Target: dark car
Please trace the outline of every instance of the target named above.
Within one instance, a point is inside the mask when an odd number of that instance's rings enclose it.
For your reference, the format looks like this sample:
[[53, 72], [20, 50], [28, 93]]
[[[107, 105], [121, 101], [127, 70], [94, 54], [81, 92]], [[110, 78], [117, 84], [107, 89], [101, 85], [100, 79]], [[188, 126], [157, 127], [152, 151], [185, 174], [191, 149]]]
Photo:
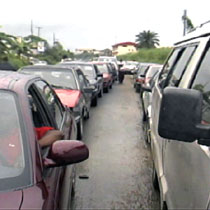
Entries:
[[82, 72], [83, 71], [76, 71], [73, 69], [60, 66], [46, 65], [44, 66], [27, 66], [20, 69], [19, 72], [27, 73], [32, 74], [38, 75], [46, 80], [52, 86], [59, 97], [63, 104], [70, 108], [73, 112], [77, 123], [78, 131], [78, 135], [77, 139], [82, 139], [83, 133], [83, 120], [89, 118], [90, 105], [91, 101], [92, 89], [89, 85], [89, 83]]
[[[74, 165], [68, 167], [67, 165], [79, 162], [88, 158], [88, 149], [82, 141], [70, 140], [76, 138], [76, 126], [74, 118], [68, 109], [63, 106], [56, 94], [49, 84], [37, 76], [31, 75], [26, 75], [15, 72], [5, 71], [0, 71], [0, 130], [1, 134], [0, 139], [0, 209], [35, 209], [39, 210], [44, 209], [65, 209], [69, 208], [75, 177], [75, 169]], [[43, 148], [39, 144], [35, 129], [42, 126], [50, 126], [63, 132], [65, 140], [58, 140], [48, 146]], [[65, 178], [68, 174], [68, 179]]]
[[74, 62], [63, 62], [59, 64], [59, 65], [71, 67], [75, 69], [81, 69], [84, 74], [88, 80], [90, 84], [94, 87], [94, 89], [92, 93], [92, 98], [91, 105], [93, 106], [97, 106], [97, 103], [98, 97], [102, 97], [103, 95], [103, 76], [98, 70], [96, 65], [92, 63], [86, 62], [72, 61]]
[[111, 68], [107, 62], [93, 62], [97, 67], [100, 73], [103, 74], [103, 88], [104, 92], [108, 93], [110, 88], [111, 90], [112, 88], [112, 87], [114, 80], [114, 76], [112, 71]]

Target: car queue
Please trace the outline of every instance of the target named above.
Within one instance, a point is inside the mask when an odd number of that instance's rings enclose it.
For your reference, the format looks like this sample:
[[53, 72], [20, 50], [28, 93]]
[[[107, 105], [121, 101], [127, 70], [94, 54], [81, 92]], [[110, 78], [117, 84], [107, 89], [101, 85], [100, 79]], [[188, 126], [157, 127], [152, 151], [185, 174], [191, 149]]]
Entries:
[[[80, 63], [76, 68], [61, 64], [53, 65], [34, 65], [22, 67], [18, 72], [6, 71], [0, 71], [0, 90], [1, 122], [0, 129], [1, 133], [0, 172], [1, 179], [3, 180], [0, 185], [0, 209], [67, 209], [71, 208], [71, 199], [74, 195], [74, 191], [76, 172], [75, 164], [88, 159], [89, 155], [88, 147], [83, 142], [83, 120], [88, 120], [90, 116], [90, 108], [97, 106], [97, 99], [104, 96], [104, 82], [103, 73], [96, 68], [91, 68], [96, 65], [92, 63]], [[47, 136], [51, 129], [62, 132], [63, 137], [58, 136], [55, 142], [50, 142], [45, 146], [41, 146], [41, 141], [39, 136]], [[108, 93], [113, 87], [114, 78], [111, 85], [106, 89]], [[110, 77], [114, 76], [111, 72]]]

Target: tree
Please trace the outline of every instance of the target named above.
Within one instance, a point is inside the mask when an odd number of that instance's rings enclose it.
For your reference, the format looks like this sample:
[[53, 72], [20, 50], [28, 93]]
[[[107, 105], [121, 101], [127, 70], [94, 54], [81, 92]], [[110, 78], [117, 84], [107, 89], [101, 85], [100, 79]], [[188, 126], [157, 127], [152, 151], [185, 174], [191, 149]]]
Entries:
[[137, 36], [136, 34], [136, 39], [137, 47], [140, 48], [155, 48], [157, 44], [158, 46], [159, 44], [158, 34], [154, 32], [149, 31], [151, 30], [145, 31], [144, 29], [144, 31], [140, 33]]

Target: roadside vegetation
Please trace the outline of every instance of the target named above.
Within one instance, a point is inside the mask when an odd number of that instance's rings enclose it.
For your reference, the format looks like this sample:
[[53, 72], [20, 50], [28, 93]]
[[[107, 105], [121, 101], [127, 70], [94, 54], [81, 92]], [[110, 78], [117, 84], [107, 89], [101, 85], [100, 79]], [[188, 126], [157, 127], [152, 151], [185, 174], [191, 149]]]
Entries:
[[[51, 47], [46, 40], [40, 37], [32, 35], [20, 38], [15, 36], [0, 32], [0, 64], [4, 63], [8, 63], [17, 69], [23, 66], [32, 64], [32, 60], [40, 60], [45, 61], [49, 64], [55, 64], [61, 61], [63, 57], [74, 59], [93, 60], [96, 55], [85, 52], [80, 55], [75, 55], [71, 52], [69, 50], [65, 50], [59, 42], [55, 42]], [[170, 52], [171, 48], [156, 48], [159, 44], [158, 34], [154, 32], [150, 31], [144, 31], [136, 35], [136, 43], [138, 48], [138, 52], [124, 55], [118, 57], [118, 59], [138, 61], [141, 62], [151, 62], [158, 63], [162, 64]], [[44, 47], [44, 51], [37, 51], [39, 43], [42, 43]]]
[[173, 48], [168, 47], [166, 48], [142, 48], [137, 51], [138, 52], [126, 54], [124, 55], [118, 56], [118, 59], [127, 60], [142, 62], [149, 62], [154, 63], [163, 64], [172, 49]]

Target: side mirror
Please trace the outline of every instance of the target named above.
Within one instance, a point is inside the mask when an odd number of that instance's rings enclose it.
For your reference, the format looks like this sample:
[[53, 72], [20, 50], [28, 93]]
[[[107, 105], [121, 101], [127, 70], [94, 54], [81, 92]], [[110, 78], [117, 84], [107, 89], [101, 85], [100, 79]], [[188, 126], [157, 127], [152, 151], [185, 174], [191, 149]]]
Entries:
[[187, 89], [168, 87], [163, 90], [163, 95], [160, 110], [158, 128], [159, 135], [162, 137], [173, 140], [177, 140], [187, 142], [192, 142], [198, 139], [210, 139], [210, 126], [208, 125], [201, 124], [202, 118], [202, 103], [203, 101], [201, 92], [193, 89]]
[[102, 73], [98, 73], [97, 76], [99, 77], [103, 77], [103, 74]]
[[152, 92], [152, 90], [151, 86], [149, 86], [141, 85], [141, 90], [144, 91], [148, 92]]
[[95, 87], [96, 86], [91, 85], [88, 87], [86, 87], [83, 89], [85, 93], [92, 93], [94, 91]]
[[78, 163], [87, 159], [88, 159], [89, 155], [89, 151], [87, 147], [83, 142], [75, 140], [61, 140], [53, 143], [51, 147], [51, 150], [47, 158], [44, 159], [44, 166], [48, 168], [52, 167], [56, 167], [63, 166], [71, 164]]

